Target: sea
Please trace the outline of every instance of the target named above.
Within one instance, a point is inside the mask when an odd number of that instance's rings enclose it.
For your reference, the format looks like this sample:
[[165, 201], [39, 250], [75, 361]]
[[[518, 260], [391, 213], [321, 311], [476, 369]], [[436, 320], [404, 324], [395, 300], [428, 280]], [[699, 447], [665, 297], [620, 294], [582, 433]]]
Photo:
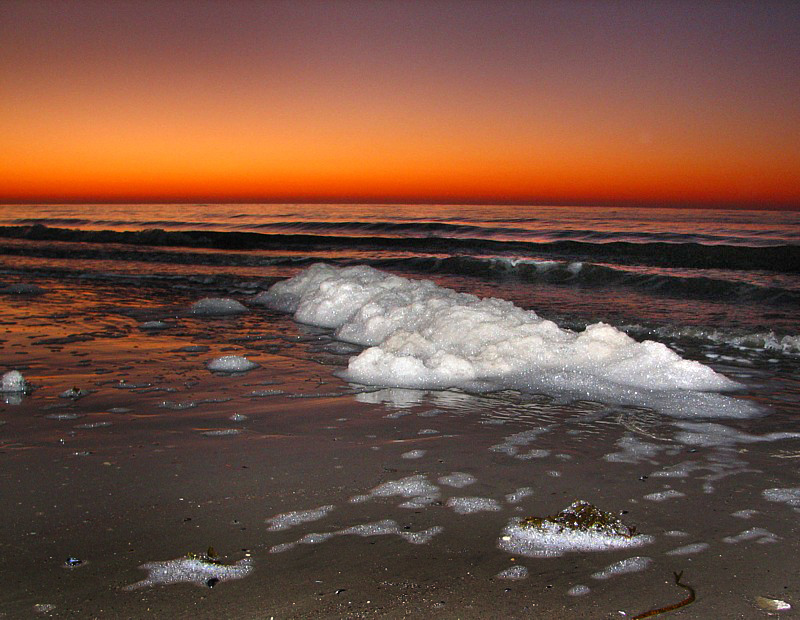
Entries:
[[[605, 609], [601, 570], [636, 573], [711, 550], [719, 554], [751, 544], [753, 556], [737, 556], [739, 562], [762, 563], [765, 544], [785, 539], [800, 511], [800, 482], [791, 467], [800, 452], [800, 211], [557, 206], [340, 204], [93, 204], [89, 205], [0, 205], [0, 373], [18, 369], [28, 382], [25, 392], [6, 391], [0, 413], [0, 449], [21, 454], [67, 444], [72, 455], [110, 454], [125, 442], [126, 423], [142, 443], [188, 424], [186, 433], [202, 441], [242, 441], [246, 438], [288, 436], [301, 427], [314, 437], [350, 429], [373, 457], [396, 447], [400, 452], [380, 465], [381, 482], [326, 498], [321, 490], [293, 506], [287, 495], [262, 517], [320, 528], [334, 506], [398, 497], [428, 515], [451, 508], [458, 516], [484, 511], [503, 522], [484, 546], [495, 553], [540, 559], [571, 552], [568, 545], [555, 552], [512, 539], [518, 534], [508, 514], [557, 511], [558, 505], [537, 506], [538, 485], [524, 480], [545, 480], [565, 498], [578, 491], [635, 511], [658, 539], [656, 552], [637, 549], [631, 564], [600, 561], [558, 581], [560, 600], [576, 601], [595, 591]], [[390, 371], [372, 384], [348, 381], [347, 365], [370, 344], [341, 336], [334, 324], [292, 316], [297, 307], [258, 303], [277, 283], [330, 267], [333, 273], [377, 274], [434, 283], [437, 291], [499, 301], [492, 306], [553, 322], [562, 340], [600, 324], [639, 343], [648, 342], [731, 381], [727, 388], [667, 407], [639, 384], [633, 398], [606, 388], [578, 394], [535, 380], [472, 390], [469, 385], [393, 385]], [[339, 534], [400, 536], [403, 527], [350, 522], [317, 537], [320, 542]], [[261, 547], [250, 541], [256, 573], [261, 555], [297, 553], [298, 534]], [[720, 522], [693, 525], [680, 501], [710, 506], [713, 498]], [[430, 545], [446, 520], [431, 519], [417, 543]], [[482, 497], [447, 497], [476, 480]], [[587, 466], [602, 468], [607, 484], [585, 479]], [[454, 438], [439, 452], [417, 439]], [[210, 359], [234, 360], [229, 372], [213, 372]], [[316, 423], [304, 404], [298, 418], [299, 401], [321, 404]], [[374, 413], [342, 416], [342, 402]], [[512, 474], [508, 466], [541, 466], [542, 472]], [[735, 608], [746, 617], [759, 590]], [[505, 568], [522, 580], [535, 568]], [[463, 350], [469, 350], [476, 333], [462, 333]], [[203, 574], [176, 571], [203, 586]], [[498, 563], [488, 570], [506, 585]], [[193, 305], [207, 299], [218, 312]], [[581, 371], [593, 363], [589, 357], [574, 366]], [[235, 363], [245, 358], [254, 362], [253, 370]], [[633, 482], [616, 479], [626, 467]]]

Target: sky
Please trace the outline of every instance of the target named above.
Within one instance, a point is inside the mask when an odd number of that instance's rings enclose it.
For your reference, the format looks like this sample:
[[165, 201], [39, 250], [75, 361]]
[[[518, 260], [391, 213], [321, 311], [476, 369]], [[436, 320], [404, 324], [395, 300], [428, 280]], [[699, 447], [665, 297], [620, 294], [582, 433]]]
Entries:
[[329, 0], [124, 1], [120, 0], [1, 0], [0, 13], [0, 202], [196, 201], [299, 202], [349, 201], [475, 203], [692, 205], [800, 208], [800, 1], [609, 1]]

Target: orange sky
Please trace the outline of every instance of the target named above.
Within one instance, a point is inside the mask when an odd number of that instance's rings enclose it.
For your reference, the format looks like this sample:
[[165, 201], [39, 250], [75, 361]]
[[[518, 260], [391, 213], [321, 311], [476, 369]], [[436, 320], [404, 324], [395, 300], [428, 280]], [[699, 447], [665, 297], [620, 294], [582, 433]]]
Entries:
[[711, 204], [800, 206], [800, 34], [800, 3], [478, 2], [101, 2], [5, 1], [0, 8], [0, 202], [133, 200], [190, 201], [390, 200], [394, 201]]

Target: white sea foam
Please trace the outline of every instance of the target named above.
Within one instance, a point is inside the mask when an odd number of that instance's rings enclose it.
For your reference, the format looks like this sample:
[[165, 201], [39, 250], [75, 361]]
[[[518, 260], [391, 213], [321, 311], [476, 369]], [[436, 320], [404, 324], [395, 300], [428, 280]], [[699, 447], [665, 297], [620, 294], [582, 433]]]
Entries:
[[617, 575], [642, 571], [649, 567], [652, 563], [652, 558], [637, 556], [613, 563], [601, 571], [592, 574], [591, 577], [600, 580], [604, 580]]
[[430, 483], [424, 475], [414, 475], [399, 480], [386, 482], [372, 489], [369, 494], [356, 496], [350, 499], [350, 503], [359, 503], [379, 497], [402, 497], [410, 499], [400, 507], [413, 508], [429, 505], [439, 500], [440, 496], [439, 487]]
[[667, 552], [666, 555], [673, 556], [691, 555], [697, 553], [707, 550], [710, 546], [708, 543], [700, 542], [682, 546]]
[[545, 524], [538, 527], [521, 526], [518, 518], [512, 518], [504, 530], [498, 542], [498, 547], [510, 553], [531, 557], [557, 557], [569, 552], [601, 551], [637, 547], [653, 542], [654, 538], [648, 535], [637, 535], [629, 537], [608, 535], [590, 531], [570, 530], [559, 526]]
[[675, 440], [687, 445], [697, 445], [706, 447], [715, 446], [731, 446], [741, 443], [767, 442], [788, 439], [800, 439], [800, 432], [775, 432], [762, 435], [749, 434], [721, 424], [713, 423], [701, 423], [679, 422], [675, 425], [684, 430], [676, 434]]
[[324, 542], [336, 536], [354, 535], [364, 537], [391, 535], [397, 535], [409, 543], [419, 545], [428, 543], [433, 537], [439, 534], [445, 529], [441, 526], [434, 526], [425, 530], [415, 532], [402, 528], [393, 520], [386, 520], [357, 525], [327, 533], [314, 533], [308, 534], [296, 542], [286, 543], [274, 546], [269, 549], [269, 553], [280, 553], [290, 550], [298, 544], [316, 544]]
[[548, 391], [629, 404], [650, 404], [691, 418], [700, 406], [704, 412], [743, 417], [755, 414], [755, 406], [715, 394], [702, 395], [697, 392], [736, 389], [739, 385], [698, 362], [685, 360], [664, 345], [651, 341], [637, 342], [618, 329], [602, 323], [590, 325], [582, 332], [569, 331], [505, 300], [477, 297], [440, 287], [430, 281], [406, 279], [364, 266], [339, 268], [317, 263], [289, 280], [280, 281], [252, 301], [294, 314], [296, 321], [335, 329], [337, 339], [370, 347], [351, 359], [343, 377], [356, 383], [405, 388], [514, 387]]
[[[489, 450], [493, 452], [498, 452], [526, 460], [525, 454], [519, 455], [520, 448], [524, 447], [535, 441], [540, 435], [551, 430], [552, 426], [544, 426], [519, 432], [509, 436], [504, 439], [503, 443], [491, 446]], [[532, 450], [529, 454], [536, 451]]]
[[[385, 404], [397, 408], [409, 408], [419, 404], [422, 400], [425, 392], [420, 390], [397, 388], [389, 388], [373, 391], [357, 393], [354, 398], [359, 402], [374, 404]], [[395, 412], [398, 416], [410, 414], [408, 412]]]
[[410, 451], [401, 454], [401, 458], [406, 459], [415, 459], [422, 458], [426, 454], [426, 450], [418, 449]]
[[334, 533], [309, 533], [302, 538], [297, 541], [298, 544], [318, 544], [327, 541], [335, 535]]
[[528, 577], [528, 569], [521, 565], [515, 565], [499, 572], [496, 576], [496, 578], [508, 580], [522, 580]]
[[3, 374], [0, 380], [0, 392], [7, 393], [11, 393], [24, 392], [27, 388], [27, 384], [22, 374], [16, 370], [12, 370]]
[[183, 557], [178, 559], [161, 562], [152, 562], [141, 565], [140, 568], [148, 571], [148, 576], [144, 579], [128, 586], [124, 589], [131, 590], [156, 585], [162, 585], [186, 582], [201, 586], [209, 586], [216, 582], [209, 583], [210, 579], [224, 581], [243, 578], [252, 572], [253, 566], [250, 558], [245, 558], [232, 565], [217, 564], [199, 559]]
[[644, 496], [642, 498], [650, 501], [659, 502], [667, 500], [676, 498], [685, 497], [685, 493], [675, 490], [671, 489], [658, 492], [655, 492]]
[[709, 469], [709, 465], [696, 461], [685, 461], [657, 471], [652, 472], [649, 476], [656, 477], [679, 478], [688, 478], [691, 473], [698, 470], [705, 470]]
[[244, 372], [258, 367], [258, 364], [249, 360], [245, 357], [233, 355], [226, 355], [212, 359], [206, 364], [207, 368], [212, 371], [223, 372]]
[[474, 476], [468, 473], [460, 472], [454, 472], [450, 474], [440, 477], [436, 480], [441, 484], [457, 488], [463, 488], [475, 483], [477, 480]]
[[266, 523], [270, 524], [268, 528], [269, 531], [276, 531], [288, 529], [302, 523], [310, 522], [322, 519], [335, 508], [333, 505], [325, 505], [317, 508], [301, 511], [293, 511], [279, 514], [266, 520]]
[[241, 429], [229, 428], [227, 429], [220, 429], [204, 431], [201, 434], [205, 436], [213, 437], [217, 437], [230, 436], [237, 435], [241, 433]]
[[286, 393], [284, 390], [274, 389], [268, 390], [256, 390], [251, 392], [250, 396], [257, 397], [265, 397], [282, 395]]
[[574, 586], [567, 591], [567, 594], [571, 596], [582, 596], [591, 592], [590, 588], [581, 584], [579, 584]]
[[529, 487], [523, 487], [518, 489], [513, 492], [506, 495], [505, 498], [508, 503], [514, 504], [518, 503], [523, 499], [529, 496], [533, 495], [533, 489]]
[[61, 420], [73, 420], [78, 418], [83, 417], [84, 414], [72, 413], [58, 413], [48, 414], [44, 417], [48, 419]]
[[750, 519], [755, 515], [759, 514], [759, 511], [754, 509], [744, 509], [731, 513], [731, 516], [738, 518], [745, 519]]
[[84, 430], [107, 427], [112, 425], [112, 422], [108, 421], [100, 421], [96, 422], [75, 425], [74, 428]]
[[474, 497], [452, 497], [447, 500], [446, 505], [459, 514], [472, 514], [477, 512], [490, 511], [499, 511], [502, 509], [499, 503], [495, 500], [490, 498]]
[[215, 316], [232, 315], [244, 313], [248, 311], [244, 305], [234, 299], [226, 298], [204, 298], [190, 305], [190, 314], [205, 316]]
[[665, 449], [665, 446], [646, 442], [636, 437], [630, 436], [624, 436], [615, 443], [622, 451], [604, 455], [604, 460], [611, 462], [620, 462], [636, 464], [645, 461], [652, 463], [657, 462], [652, 459]]
[[800, 507], [800, 487], [795, 487], [791, 488], [775, 488], [767, 489], [762, 492], [762, 496], [769, 501], [785, 503], [791, 506]]
[[754, 541], [760, 544], [778, 543], [779, 537], [773, 533], [763, 528], [755, 527], [744, 531], [734, 536], [730, 536], [722, 538], [723, 542], [731, 544], [734, 544], [745, 541]]

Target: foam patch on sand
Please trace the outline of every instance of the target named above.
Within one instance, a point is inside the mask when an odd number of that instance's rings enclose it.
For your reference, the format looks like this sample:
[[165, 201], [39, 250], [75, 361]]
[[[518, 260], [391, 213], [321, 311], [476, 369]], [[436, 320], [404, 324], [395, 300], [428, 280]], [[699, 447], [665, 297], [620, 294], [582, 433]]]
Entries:
[[700, 542], [682, 546], [667, 552], [666, 555], [673, 556], [691, 555], [697, 553], [707, 550], [710, 546], [708, 543]]
[[755, 527], [744, 531], [734, 536], [730, 536], [722, 538], [723, 543], [736, 544], [740, 542], [746, 542], [753, 541], [760, 544], [769, 544], [778, 542], [779, 537], [773, 533], [763, 528]]
[[319, 520], [327, 516], [336, 507], [332, 505], [319, 506], [320, 507], [303, 511], [293, 511], [279, 514], [265, 521], [269, 524], [268, 531], [274, 531], [285, 530], [299, 524]]
[[604, 569], [591, 575], [592, 579], [603, 580], [608, 579], [614, 576], [635, 572], [639, 572], [644, 570], [652, 564], [653, 558], [637, 556], [611, 564]]
[[[687, 398], [674, 392], [732, 390], [741, 386], [699, 362], [686, 360], [662, 344], [652, 341], [637, 342], [613, 326], [597, 322], [580, 333], [560, 328], [554, 323], [502, 299], [479, 297], [446, 289], [426, 280], [410, 280], [364, 266], [339, 268], [317, 263], [292, 278], [279, 282], [254, 298], [253, 302], [293, 314], [298, 322], [334, 329], [337, 339], [369, 347], [351, 359], [343, 377], [354, 382], [380, 386], [422, 389], [460, 387], [483, 388], [516, 387], [571, 393], [623, 402], [635, 402], [652, 397], [653, 390], [663, 393], [655, 399], [659, 406], [676, 407], [690, 416], [690, 408], [704, 404], [719, 407], [724, 404], [717, 399]], [[749, 415], [755, 407], [737, 402], [728, 406], [727, 415]]]
[[286, 394], [285, 390], [273, 389], [268, 390], [257, 390], [250, 393], [250, 396], [255, 397], [265, 397], [276, 396]]
[[505, 438], [502, 443], [491, 446], [489, 450], [493, 452], [497, 452], [506, 454], [522, 460], [527, 460], [531, 458], [536, 458], [543, 452], [549, 454], [549, 451], [533, 449], [526, 452], [520, 453], [520, 450], [532, 443], [541, 435], [551, 430], [552, 426], [546, 426], [519, 432]]
[[665, 491], [655, 492], [646, 495], [642, 498], [649, 501], [660, 502], [665, 501], [669, 499], [681, 498], [686, 496], [686, 494], [682, 492], [675, 490], [663, 490]]
[[227, 429], [219, 429], [203, 431], [201, 433], [202, 435], [210, 437], [217, 437], [232, 436], [240, 434], [242, 432], [241, 429], [229, 428]]
[[505, 496], [506, 501], [511, 504], [517, 504], [525, 498], [531, 496], [534, 492], [532, 488], [528, 487], [522, 487], [509, 494]]
[[234, 315], [248, 312], [248, 309], [242, 304], [234, 299], [226, 298], [204, 298], [191, 305], [190, 310], [191, 314], [203, 316], [215, 316]]
[[731, 516], [742, 519], [750, 519], [754, 516], [760, 513], [760, 511], [752, 509], [744, 509], [731, 513]]
[[791, 506], [800, 507], [800, 487], [794, 487], [792, 488], [775, 488], [767, 489], [762, 492], [762, 495], [767, 501], [785, 503]]
[[528, 570], [526, 567], [519, 565], [515, 565], [499, 572], [495, 577], [499, 579], [512, 580], [522, 580], [528, 578]]
[[659, 445], [644, 441], [636, 437], [627, 436], [618, 440], [616, 444], [622, 451], [604, 455], [603, 459], [609, 462], [617, 462], [637, 464], [643, 462], [657, 463], [654, 459], [660, 452], [666, 449], [664, 445]]
[[298, 544], [316, 544], [324, 542], [336, 536], [353, 535], [365, 537], [391, 535], [395, 535], [410, 543], [419, 545], [428, 543], [435, 536], [445, 530], [442, 526], [435, 526], [422, 531], [415, 532], [402, 528], [393, 520], [386, 520], [362, 524], [327, 533], [310, 533], [295, 542], [285, 543], [273, 546], [269, 549], [269, 553], [281, 553], [292, 549]]
[[125, 587], [127, 591], [155, 585], [164, 585], [178, 583], [191, 583], [195, 585], [206, 587], [216, 583], [208, 580], [224, 581], [243, 578], [252, 572], [253, 566], [250, 558], [245, 558], [232, 565], [220, 564], [194, 558], [183, 557], [173, 560], [161, 562], [152, 562], [141, 565], [140, 568], [148, 571], [148, 575], [145, 579]]
[[217, 372], [243, 372], [251, 370], [259, 366], [257, 363], [253, 362], [242, 356], [230, 355], [226, 355], [210, 360], [206, 365], [209, 370]]
[[637, 535], [629, 537], [611, 536], [589, 531], [575, 531], [549, 525], [538, 527], [521, 526], [518, 518], [513, 518], [503, 531], [498, 542], [499, 548], [510, 553], [531, 557], [557, 557], [570, 552], [603, 551], [639, 547], [653, 542], [654, 537], [647, 535]]
[[477, 482], [477, 480], [472, 474], [461, 472], [454, 472], [450, 474], [440, 477], [436, 480], [441, 484], [457, 488], [463, 488]]
[[490, 498], [474, 497], [452, 497], [447, 500], [446, 506], [450, 508], [459, 514], [472, 514], [477, 512], [492, 511], [500, 511], [503, 507], [495, 500]]
[[399, 480], [386, 482], [372, 489], [368, 494], [355, 496], [349, 499], [351, 503], [361, 503], [375, 498], [396, 497], [406, 498], [409, 500], [399, 506], [406, 508], [415, 508], [430, 505], [438, 501], [441, 495], [439, 487], [429, 482], [424, 475], [414, 475]]

